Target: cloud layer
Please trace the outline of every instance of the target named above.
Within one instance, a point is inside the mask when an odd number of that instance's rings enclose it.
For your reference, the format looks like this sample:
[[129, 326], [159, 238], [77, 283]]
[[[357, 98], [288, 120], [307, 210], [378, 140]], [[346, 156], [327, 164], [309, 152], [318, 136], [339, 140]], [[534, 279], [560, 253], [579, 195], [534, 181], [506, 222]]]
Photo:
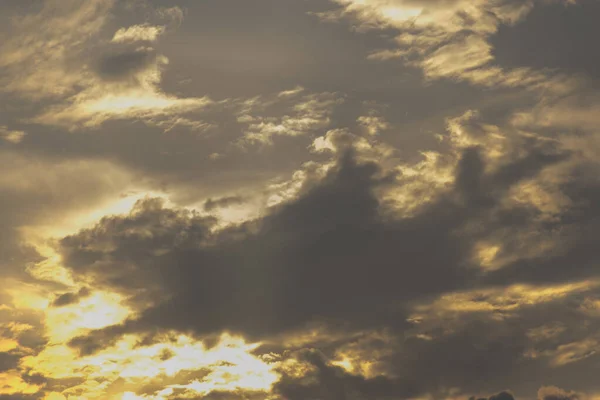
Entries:
[[[600, 394], [597, 375], [600, 345], [600, 288], [596, 244], [600, 200], [597, 75], [582, 52], [593, 53], [594, 15], [599, 9], [593, 1], [334, 0], [183, 1], [37, 0], [0, 4], [0, 216], [0, 378], [0, 399], [65, 400], [173, 400], [177, 399], [352, 400], [446, 399], [451, 400], [595, 400]], [[578, 49], [564, 50], [570, 40]]]

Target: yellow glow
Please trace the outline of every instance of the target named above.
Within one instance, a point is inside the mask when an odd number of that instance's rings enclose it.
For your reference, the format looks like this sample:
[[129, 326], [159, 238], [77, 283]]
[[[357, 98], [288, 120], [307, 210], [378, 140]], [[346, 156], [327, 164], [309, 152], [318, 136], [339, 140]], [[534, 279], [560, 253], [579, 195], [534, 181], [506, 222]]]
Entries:
[[204, 204], [206, 199], [188, 206], [186, 207], [196, 211], [202, 215], [209, 215], [217, 217], [217, 221], [212, 230], [219, 230], [232, 224], [237, 224], [259, 217], [264, 210], [264, 199], [262, 193], [251, 193], [241, 204], [234, 204], [216, 208], [207, 212], [204, 209]]
[[483, 267], [487, 269], [495, 269], [495, 267], [499, 267], [495, 263], [497, 254], [501, 251], [501, 247], [497, 245], [487, 245], [482, 243], [476, 247], [476, 261]]
[[25, 136], [27, 134], [23, 131], [17, 130], [9, 130], [6, 126], [0, 125], [0, 139], [2, 139], [8, 142], [13, 144], [17, 144], [21, 142]]
[[35, 121], [46, 124], [64, 126], [71, 130], [78, 126], [89, 127], [95, 127], [110, 119], [120, 119], [124, 118], [139, 119], [149, 121], [156, 117], [179, 116], [183, 113], [201, 109], [212, 102], [207, 98], [178, 98], [161, 93], [154, 85], [160, 79], [155, 75], [160, 73], [154, 71], [139, 78], [147, 83], [140, 89], [125, 91], [113, 88], [104, 88], [100, 87], [82, 94], [71, 104], [65, 108], [40, 115]]
[[[152, 191], [142, 191], [123, 196], [115, 197], [99, 204], [92, 209], [84, 209], [69, 213], [54, 221], [53, 226], [39, 225], [21, 228], [21, 234], [27, 241], [29, 245], [33, 246], [40, 255], [44, 257], [43, 261], [27, 266], [27, 273], [38, 279], [60, 283], [70, 287], [77, 286], [70, 271], [62, 265], [62, 261], [60, 256], [49, 239], [63, 237], [78, 231], [95, 225], [98, 221], [107, 216], [128, 214], [137, 201], [146, 198], [162, 198], [166, 204], [169, 204], [164, 194]], [[45, 300], [38, 299], [38, 306], [34, 307], [30, 305], [28, 308], [45, 308]]]
[[59, 307], [55, 307], [49, 308], [46, 312], [47, 335], [52, 342], [64, 342], [83, 333], [88, 330], [99, 329], [122, 322], [131, 314], [131, 310], [122, 305], [123, 298], [115, 293], [99, 292], [95, 292], [90, 296], [75, 304]]
[[342, 359], [332, 361], [331, 364], [332, 364], [341, 368], [350, 373], [354, 372], [354, 367], [351, 359], [345, 356], [341, 358]]
[[33, 385], [26, 382], [22, 379], [19, 372], [15, 370], [0, 373], [0, 395], [27, 394], [32, 394], [38, 392], [42, 387], [38, 385]]
[[0, 338], [0, 352], [8, 352], [12, 350], [17, 348], [19, 345], [17, 341], [13, 339], [5, 338]]
[[408, 20], [417, 17], [422, 13], [423, 9], [421, 8], [396, 7], [395, 7], [384, 7], [379, 10], [382, 15], [386, 18], [390, 19], [396, 22], [400, 22]]
[[[90, 329], [98, 329], [124, 321], [132, 311], [120, 304], [123, 299], [117, 294], [97, 291], [91, 296], [83, 299], [78, 303], [60, 307], [50, 307], [51, 294], [37, 286], [22, 283], [18, 281], [12, 281], [11, 288], [6, 291], [12, 298], [12, 302], [17, 310], [25, 309], [43, 311], [45, 315], [46, 333], [51, 342], [60, 342], [68, 340]], [[15, 327], [23, 330], [30, 329], [29, 325], [20, 324]]]
[[53, 393], [48, 393], [44, 398], [44, 400], [67, 400], [67, 398], [61, 394], [60, 393], [52, 392]]
[[434, 303], [415, 307], [416, 314], [411, 317], [415, 320], [422, 320], [428, 313], [433, 313], [432, 317], [446, 313], [493, 312], [499, 311], [508, 312], [516, 310], [524, 306], [549, 302], [576, 293], [582, 293], [600, 286], [600, 281], [583, 281], [569, 284], [539, 287], [528, 285], [514, 285], [506, 288], [502, 288], [464, 292], [458, 292], [441, 296]]
[[127, 392], [125, 393], [124, 393], [121, 399], [124, 400], [141, 400], [148, 399], [148, 397], [144, 397], [138, 396], [134, 393], [132, 392]]
[[93, 210], [87, 210], [71, 217], [63, 226], [60, 232], [55, 231], [51, 232], [56, 236], [63, 236], [77, 230], [88, 227], [105, 217], [116, 215], [124, 215], [129, 213], [137, 202], [146, 198], [160, 198], [168, 205], [168, 199], [164, 193], [153, 191], [142, 191], [134, 193], [115, 199], [110, 200], [100, 205]]
[[[93, 290], [91, 295], [81, 299], [76, 303], [54, 308], [50, 304], [57, 292], [47, 290], [43, 285], [35, 285], [14, 281], [9, 284], [8, 293], [12, 298], [9, 309], [23, 310], [27, 309], [41, 312], [49, 344], [41, 352], [25, 356], [21, 361], [21, 367], [54, 379], [83, 378], [83, 382], [63, 392], [47, 393], [45, 400], [72, 400], [116, 398], [133, 399], [138, 398], [162, 400], [170, 392], [177, 390], [198, 396], [214, 390], [232, 391], [237, 390], [268, 391], [279, 376], [273, 371], [275, 363], [271, 360], [258, 358], [250, 353], [258, 344], [246, 344], [243, 339], [224, 334], [219, 345], [207, 350], [202, 343], [187, 336], [172, 333], [156, 344], [146, 347], [137, 346], [142, 337], [134, 335], [124, 337], [111, 347], [90, 356], [80, 357], [77, 352], [66, 344], [71, 339], [93, 330], [120, 323], [133, 315], [133, 311], [124, 305], [124, 299], [116, 293]], [[42, 227], [23, 231], [48, 259], [30, 268], [30, 274], [50, 280], [59, 281], [69, 286], [71, 292], [77, 292], [80, 287], [61, 265], [61, 259], [46, 239], [53, 234], [59, 236], [89, 226], [105, 216], [130, 212], [136, 202], [145, 197], [163, 197], [160, 193], [143, 193], [134, 194], [105, 203], [91, 211], [87, 210], [73, 214], [51, 227]], [[165, 390], [152, 396], [137, 396], [134, 391], [146, 384], [149, 379], [157, 379]], [[171, 380], [181, 371], [198, 371], [198, 379], [185, 382]], [[18, 344], [15, 340], [5, 339], [0, 342], [0, 352], [14, 349]], [[11, 378], [10, 389], [16, 393], [25, 390], [23, 384]], [[125, 379], [125, 386], [111, 385], [120, 379]], [[26, 389], [35, 392], [38, 387]], [[167, 352], [170, 357], [161, 357]], [[24, 325], [22, 329], [31, 328]]]
[[28, 324], [21, 323], [11, 322], [7, 324], [2, 324], [2, 327], [6, 327], [7, 328], [12, 332], [18, 334], [33, 329], [33, 326], [32, 326]]
[[567, 344], [559, 346], [552, 361], [552, 366], [561, 366], [582, 360], [596, 354], [600, 348], [600, 343], [594, 339], [586, 339], [581, 341]]
[[11, 302], [15, 309], [44, 310], [48, 308], [49, 303], [47, 292], [40, 287], [35, 285], [26, 283], [13, 279], [5, 279], [5, 283], [8, 288], [4, 291], [11, 297]]
[[88, 104], [84, 108], [84, 110], [93, 113], [104, 112], [117, 113], [125, 113], [134, 109], [142, 110], [168, 108], [176, 104], [178, 100], [165, 97], [157, 97], [155, 96], [149, 97], [141, 95], [128, 95], [120, 96], [110, 95], [97, 100]]
[[552, 324], [548, 325], [544, 325], [527, 331], [527, 336], [531, 339], [535, 341], [546, 340], [554, 337], [561, 334], [566, 330], [565, 326], [557, 324]]
[[587, 298], [582, 305], [580, 309], [583, 312], [589, 316], [598, 318], [599, 316], [600, 318], [600, 301], [599, 299], [591, 298]]
[[[109, 383], [124, 378], [130, 386], [139, 387], [153, 379], [174, 377], [180, 371], [195, 371], [210, 370], [209, 374], [185, 384], [167, 384], [164, 390], [183, 389], [195, 395], [202, 395], [214, 390], [233, 391], [239, 389], [261, 391], [268, 391], [279, 376], [273, 371], [275, 363], [270, 363], [249, 353], [260, 344], [248, 344], [243, 339], [224, 334], [217, 346], [207, 349], [202, 343], [184, 335], [166, 337], [162, 342], [146, 347], [136, 346], [141, 338], [136, 335], [128, 335], [113, 346], [90, 356], [79, 357], [72, 349], [65, 345], [48, 346], [38, 355], [24, 358], [22, 365], [51, 378], [84, 377], [87, 383], [77, 386], [77, 390], [83, 390], [85, 398], [106, 398], [105, 386], [95, 387], [88, 384], [98, 378]], [[162, 396], [138, 397], [130, 390], [117, 393], [123, 399], [162, 399]], [[170, 357], [162, 357], [167, 351]]]

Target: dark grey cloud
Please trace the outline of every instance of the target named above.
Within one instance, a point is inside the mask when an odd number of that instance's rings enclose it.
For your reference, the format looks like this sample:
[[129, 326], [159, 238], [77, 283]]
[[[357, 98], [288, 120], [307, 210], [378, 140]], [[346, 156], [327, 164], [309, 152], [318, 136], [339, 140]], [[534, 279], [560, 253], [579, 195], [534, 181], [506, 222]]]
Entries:
[[211, 198], [205, 201], [204, 206], [205, 211], [211, 211], [216, 209], [230, 206], [235, 205], [243, 204], [246, 200], [243, 196], [231, 196], [227, 197], [213, 199]]
[[[365, 329], [390, 329], [401, 337], [416, 328], [405, 321], [411, 305], [453, 290], [468, 290], [478, 287], [484, 277], [472, 264], [472, 242], [501, 230], [511, 232], [530, 228], [540, 213], [529, 206], [507, 205], [502, 201], [514, 186], [537, 176], [542, 169], [567, 160], [570, 156], [544, 141], [521, 144], [520, 151], [490, 171], [480, 148], [465, 148], [456, 167], [456, 184], [412, 217], [395, 216], [378, 201], [375, 191], [395, 183], [395, 176], [383, 174], [376, 164], [357, 162], [351, 152], [339, 158], [336, 167], [322, 180], [307, 183], [299, 198], [271, 210], [266, 217], [215, 233], [211, 232], [212, 220], [163, 207], [155, 200], [140, 203], [130, 216], [105, 218], [96, 227], [65, 238], [60, 242], [65, 264], [75, 273], [94, 277], [98, 283], [128, 294], [134, 304], [142, 299], [154, 298], [156, 304], [135, 319], [75, 339], [70, 343], [86, 354], [97, 351], [128, 331], [149, 334], [169, 328], [206, 337], [224, 330], [240, 333], [252, 339], [269, 339], [302, 328], [315, 321], [325, 321], [350, 332]], [[496, 322], [485, 313], [460, 323], [453, 333], [432, 329], [433, 341], [415, 337], [387, 344], [392, 353], [382, 364], [403, 378], [382, 384], [366, 379], [363, 385], [386, 399], [401, 386], [411, 393], [433, 392], [455, 385], [468, 390], [484, 392], [493, 384], [498, 390], [513, 385], [523, 371], [544, 370], [539, 363], [524, 360], [523, 355], [531, 344], [526, 331], [537, 326], [534, 311], [516, 319]], [[332, 396], [351, 396], [336, 384], [323, 390], [293, 386], [292, 391], [333, 390]], [[505, 284], [521, 282], [516, 275]], [[585, 330], [579, 338], [591, 334]]]
[[77, 302], [81, 299], [89, 296], [91, 292], [88, 288], [83, 288], [76, 292], [69, 292], [60, 294], [56, 296], [52, 303], [53, 306], [58, 307], [69, 305]]
[[157, 54], [152, 48], [133, 48], [135, 49], [123, 50], [110, 54], [105, 54], [97, 60], [95, 70], [101, 78], [111, 81], [125, 81], [135, 79], [136, 74], [144, 71], [154, 64], [158, 62]]
[[[140, 211], [126, 218], [107, 219], [95, 229], [62, 239], [65, 262], [74, 272], [96, 275], [107, 285], [127, 291], [134, 286], [139, 289], [157, 286], [159, 290], [174, 296], [145, 313], [139, 321], [131, 322], [132, 329], [152, 329], [160, 319], [162, 325], [207, 334], [224, 329], [260, 336], [296, 327], [318, 316], [334, 318], [369, 319], [373, 316], [370, 310], [383, 302], [404, 299], [457, 286], [464, 272], [458, 266], [467, 249], [464, 243], [448, 235], [448, 231], [433, 234], [434, 212], [441, 219], [436, 223], [454, 227], [463, 222], [445, 213], [440, 207], [420, 218], [389, 225], [379, 215], [378, 202], [371, 190], [386, 182], [375, 177], [377, 167], [371, 164], [359, 165], [350, 157], [345, 157], [325, 181], [294, 202], [283, 206], [264, 219], [227, 230], [214, 237], [208, 233], [210, 226], [204, 220], [181, 218], [175, 212], [146, 204], [140, 204]], [[122, 230], [125, 226], [142, 226], [149, 223], [159, 229], [148, 244], [145, 229], [136, 234], [134, 229]], [[426, 243], [438, 245], [438, 252], [425, 254]], [[445, 278], [433, 282], [429, 278], [432, 269]], [[158, 257], [153, 254], [157, 249], [176, 249]], [[134, 262], [135, 268], [127, 271], [117, 265]], [[202, 320], [195, 321], [191, 313], [202, 312]], [[114, 251], [104, 252], [102, 242]], [[408, 256], [410, 261], [402, 260], [401, 256]]]
[[297, 359], [310, 365], [313, 370], [306, 376], [300, 379], [283, 373], [282, 379], [276, 384], [274, 391], [286, 399], [292, 400], [313, 399], [343, 400], [356, 399], [390, 400], [400, 398], [409, 398], [422, 393], [408, 381], [391, 379], [383, 377], [368, 379], [350, 374], [339, 367], [330, 364], [320, 352], [313, 350], [307, 350], [295, 355]]
[[[487, 398], [477, 398], [477, 400], [513, 400], [515, 399], [513, 395], [509, 392], [504, 391], [499, 393], [495, 395], [493, 395], [486, 399]], [[475, 400], [476, 398], [471, 396], [471, 400]]]
[[542, 387], [538, 392], [538, 400], [579, 400], [586, 397], [583, 394], [564, 390], [557, 387]]
[[184, 390], [179, 389], [174, 391], [173, 400], [182, 400], [186, 399], [197, 400], [260, 400], [265, 398], [265, 393], [260, 391], [256, 392], [251, 391], [247, 390], [223, 391], [212, 391], [206, 395], [195, 397], [190, 397], [189, 393], [183, 394]]
[[14, 369], [18, 366], [18, 363], [20, 359], [20, 355], [18, 354], [11, 353], [7, 352], [0, 352], [0, 372], [3, 372]]
[[[27, 276], [26, 267], [45, 260], [32, 243], [28, 243], [24, 238], [23, 228], [51, 220], [57, 221], [65, 215], [87, 207], [91, 199], [105, 199], [110, 187], [120, 181], [124, 184], [126, 180], [117, 167], [101, 161], [106, 168], [102, 173], [96, 171], [96, 161], [79, 159], [63, 162], [56, 162], [46, 159], [41, 159], [31, 163], [28, 158], [18, 151], [5, 149], [0, 151], [0, 159], [4, 163], [6, 174], [0, 185], [0, 220], [3, 227], [0, 231], [0, 274], [7, 276], [18, 276], [22, 278]], [[114, 177], [108, 180], [104, 179], [109, 175]]]

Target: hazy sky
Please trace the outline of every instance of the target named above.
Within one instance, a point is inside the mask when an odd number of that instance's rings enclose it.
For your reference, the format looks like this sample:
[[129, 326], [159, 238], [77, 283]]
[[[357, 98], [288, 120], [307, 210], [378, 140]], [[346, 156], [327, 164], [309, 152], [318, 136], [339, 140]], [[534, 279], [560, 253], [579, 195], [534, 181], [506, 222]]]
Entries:
[[600, 56], [600, 2], [596, 0], [0, 0], [0, 400], [197, 400], [600, 400]]

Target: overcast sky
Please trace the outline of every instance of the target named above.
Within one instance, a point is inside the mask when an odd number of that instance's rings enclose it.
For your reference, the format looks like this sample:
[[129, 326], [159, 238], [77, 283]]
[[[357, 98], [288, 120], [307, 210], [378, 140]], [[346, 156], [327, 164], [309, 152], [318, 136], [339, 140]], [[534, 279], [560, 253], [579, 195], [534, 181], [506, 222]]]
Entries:
[[600, 400], [600, 72], [600, 2], [596, 0], [4, 0], [0, 1], [0, 400], [476, 400]]

